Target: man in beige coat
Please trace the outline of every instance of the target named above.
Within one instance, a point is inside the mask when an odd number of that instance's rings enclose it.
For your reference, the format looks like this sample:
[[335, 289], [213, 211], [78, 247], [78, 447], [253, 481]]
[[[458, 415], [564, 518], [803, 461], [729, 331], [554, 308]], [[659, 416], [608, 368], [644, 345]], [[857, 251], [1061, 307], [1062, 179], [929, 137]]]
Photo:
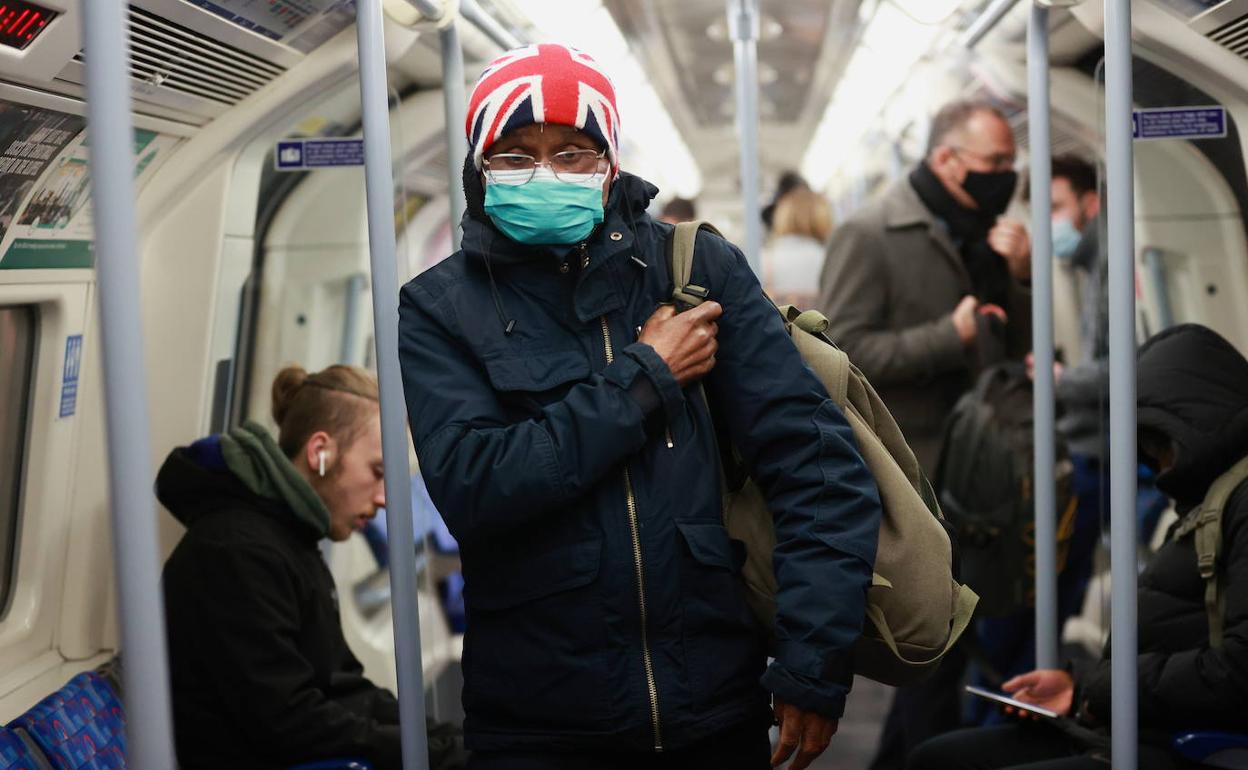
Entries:
[[818, 307], [831, 320], [831, 335], [878, 389], [929, 476], [935, 469], [944, 419], [981, 365], [1005, 354], [1020, 359], [1030, 347], [1030, 297], [1023, 285], [1030, 277], [1030, 243], [1022, 224], [1001, 217], [1017, 186], [1015, 142], [1009, 125], [997, 109], [977, 102], [956, 102], [943, 107], [933, 119], [925, 162], [834, 231], [822, 275]]
[[[1022, 224], [1002, 218], [1017, 186], [1015, 141], [1003, 114], [987, 104], [957, 101], [942, 108], [933, 118], [926, 157], [908, 177], [901, 180], [833, 232], [821, 280], [819, 308], [831, 320], [831, 337], [867, 375], [890, 409], [929, 476], [937, 464], [944, 420], [982, 366], [1007, 356], [1021, 359], [1030, 347], [1030, 295], [1024, 285], [1030, 277], [1030, 243]], [[900, 770], [911, 747], [939, 733], [960, 727], [960, 679], [965, 668], [964, 656], [956, 647], [932, 677], [916, 686], [897, 689], [871, 770]]]

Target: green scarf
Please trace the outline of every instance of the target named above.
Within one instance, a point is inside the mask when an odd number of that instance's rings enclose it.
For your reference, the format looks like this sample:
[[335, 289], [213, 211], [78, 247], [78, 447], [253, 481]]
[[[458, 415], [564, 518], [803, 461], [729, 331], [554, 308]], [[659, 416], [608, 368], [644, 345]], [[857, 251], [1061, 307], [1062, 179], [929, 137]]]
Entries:
[[319, 538], [329, 535], [330, 514], [323, 501], [304, 477], [300, 475], [290, 460], [282, 452], [267, 430], [255, 422], [247, 421], [240, 427], [220, 436], [222, 453], [226, 464], [232, 473], [252, 492], [264, 498], [285, 503], [299, 521], [312, 529]]

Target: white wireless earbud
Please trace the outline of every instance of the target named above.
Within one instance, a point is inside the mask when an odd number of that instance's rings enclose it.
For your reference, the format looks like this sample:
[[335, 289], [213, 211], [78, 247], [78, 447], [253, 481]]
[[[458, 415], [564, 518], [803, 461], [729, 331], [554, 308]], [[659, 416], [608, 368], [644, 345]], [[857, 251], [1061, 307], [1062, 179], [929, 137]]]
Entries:
[[325, 450], [318, 450], [318, 471], [320, 478], [325, 476]]

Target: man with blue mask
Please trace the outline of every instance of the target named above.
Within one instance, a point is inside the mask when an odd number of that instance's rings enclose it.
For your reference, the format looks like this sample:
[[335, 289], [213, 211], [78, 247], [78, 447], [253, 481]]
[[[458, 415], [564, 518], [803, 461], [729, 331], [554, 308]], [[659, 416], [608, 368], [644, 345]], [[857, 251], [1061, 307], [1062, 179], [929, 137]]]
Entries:
[[1072, 266], [1080, 274], [1081, 340], [1081, 360], [1090, 361], [1104, 358], [1107, 354], [1106, 341], [1107, 320], [1104, 316], [1107, 304], [1102, 277], [1104, 266], [1100, 254], [1100, 221], [1101, 199], [1098, 189], [1096, 169], [1089, 162], [1075, 155], [1058, 155], [1052, 161], [1051, 194], [1054, 257], [1060, 262]]
[[[1074, 272], [1078, 292], [1080, 350], [1072, 365], [1058, 369], [1055, 395], [1060, 408], [1056, 425], [1059, 437], [1067, 445], [1073, 467], [1073, 485], [1078, 503], [1074, 533], [1068, 550], [1066, 566], [1059, 576], [1059, 613], [1064, 616], [1079, 609], [1091, 575], [1094, 549], [1100, 534], [1100, 523], [1108, 511], [1107, 447], [1108, 431], [1108, 311], [1107, 278], [1108, 264], [1102, 250], [1104, 221], [1100, 216], [1102, 203], [1095, 166], [1075, 154], [1055, 155], [1051, 168], [1051, 201], [1054, 257], [1058, 264]], [[1145, 543], [1152, 537], [1151, 527], [1146, 522], [1140, 531]], [[1146, 499], [1150, 480], [1141, 478], [1140, 488]]]
[[[693, 283], [706, 289], [708, 302], [677, 314], [666, 250], [673, 229], [645, 213], [658, 189], [619, 168], [619, 115], [611, 82], [594, 59], [568, 46], [543, 44], [510, 51], [487, 67], [469, 99], [462, 250], [406, 284], [400, 296], [399, 348], [412, 435], [429, 493], [461, 547], [467, 616], [464, 655], [465, 736], [473, 770], [523, 770], [714, 767], [723, 770], [762, 770], [796, 755], [791, 768], [806, 768], [830, 743], [852, 682], [852, 649], [861, 629], [881, 515], [878, 492], [844, 418], [798, 354], [740, 250], [710, 231], [697, 234]], [[724, 529], [718, 432], [731, 440], [767, 496], [777, 527], [777, 638], [773, 660], [748, 608], [740, 572], [745, 554]], [[781, 746], [773, 755], [767, 739], [773, 716], [781, 725]]]

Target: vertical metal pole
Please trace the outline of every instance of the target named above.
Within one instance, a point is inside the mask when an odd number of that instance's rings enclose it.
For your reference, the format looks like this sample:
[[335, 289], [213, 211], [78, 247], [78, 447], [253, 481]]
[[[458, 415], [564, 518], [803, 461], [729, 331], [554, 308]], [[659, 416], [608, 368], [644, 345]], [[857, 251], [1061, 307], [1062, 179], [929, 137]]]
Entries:
[[757, 43], [760, 25], [757, 0], [727, 0], [727, 14], [734, 45], [736, 68], [737, 127], [741, 148], [741, 177], [744, 221], [746, 234], [744, 252], [750, 265], [758, 276], [762, 275], [761, 255], [762, 229], [759, 195], [760, 188], [758, 83], [757, 70]]
[[380, 395], [388, 536], [390, 547], [390, 572], [404, 770], [426, 770], [428, 763], [421, 639], [416, 591], [417, 584], [405, 405], [397, 353], [398, 299], [396, 249], [394, 226], [394, 186], [389, 129], [388, 96], [381, 0], [358, 0], [357, 23], [363, 127], [375, 345]]
[[1130, 0], [1105, 0], [1106, 113], [1109, 293], [1111, 576], [1112, 761], [1114, 770], [1135, 770], [1137, 759], [1137, 578], [1135, 509], [1137, 472], [1136, 423], [1136, 361], [1134, 283], [1133, 90]]
[[466, 114], [465, 80], [463, 54], [457, 27], [458, 22], [453, 20], [440, 30], [445, 120], [448, 152], [448, 173], [452, 243], [454, 251], [459, 249], [462, 236], [461, 223], [466, 207], [462, 181], [462, 171], [467, 152], [467, 141], [464, 129]]
[[127, 717], [127, 766], [139, 770], [166, 770], [174, 766], [163, 597], [160, 585], [160, 563], [154, 500], [141, 317], [140, 278], [133, 170], [133, 135], [124, 16], [126, 5], [122, 0], [93, 0], [83, 4], [86, 63], [88, 130], [103, 361], [114, 559], [118, 585], [122, 649], [129, 663], [123, 671]]
[[1055, 411], [1052, 236], [1051, 227], [1051, 166], [1048, 8], [1033, 4], [1027, 34], [1028, 98], [1028, 120], [1030, 141], [1032, 233], [1032, 298], [1033, 350], [1035, 362], [1034, 392], [1035, 616], [1036, 663], [1039, 669], [1058, 668], [1058, 632], [1056, 550]]

